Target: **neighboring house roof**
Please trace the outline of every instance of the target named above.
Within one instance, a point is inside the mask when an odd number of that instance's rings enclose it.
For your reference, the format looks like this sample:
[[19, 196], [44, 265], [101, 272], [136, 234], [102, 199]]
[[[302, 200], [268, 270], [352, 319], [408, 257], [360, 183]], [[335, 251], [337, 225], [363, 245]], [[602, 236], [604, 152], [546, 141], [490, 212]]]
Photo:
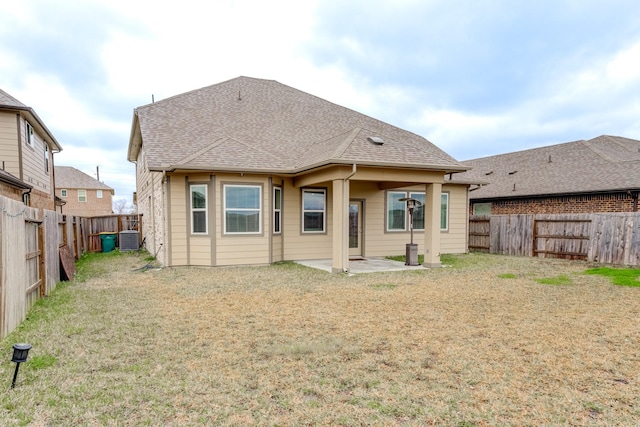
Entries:
[[4, 170], [0, 169], [0, 182], [3, 182], [12, 186], [19, 189], [26, 190], [32, 189], [33, 187], [8, 172]]
[[40, 132], [45, 134], [52, 146], [52, 150], [58, 152], [62, 151], [62, 148], [50, 131], [32, 108], [27, 106], [0, 88], [0, 109], [13, 110], [22, 111], [33, 124], [39, 127]]
[[59, 189], [99, 189], [111, 191], [113, 193], [114, 190], [110, 187], [87, 174], [75, 168], [67, 166], [54, 166], [55, 180], [55, 186]]
[[[144, 142], [146, 166], [152, 170], [236, 170], [260, 172], [296, 173], [330, 164], [351, 164], [429, 169], [456, 172], [467, 168], [423, 137], [274, 81], [244, 77], [239, 77], [228, 81], [182, 94], [135, 109], [128, 154], [128, 161], [136, 161], [140, 147]], [[368, 141], [368, 137], [380, 137], [384, 142], [381, 146]]]
[[473, 170], [453, 176], [452, 182], [479, 180], [489, 183], [470, 192], [470, 199], [517, 198], [544, 195], [563, 195], [567, 194], [638, 190], [640, 186], [640, 141], [621, 137], [604, 135], [587, 141], [583, 140], [465, 161]]

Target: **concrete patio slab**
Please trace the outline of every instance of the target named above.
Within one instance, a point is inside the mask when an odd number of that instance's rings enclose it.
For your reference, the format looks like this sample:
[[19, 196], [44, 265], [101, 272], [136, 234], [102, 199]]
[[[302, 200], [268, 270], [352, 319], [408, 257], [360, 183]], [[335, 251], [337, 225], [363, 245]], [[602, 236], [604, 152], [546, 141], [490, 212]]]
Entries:
[[[406, 266], [404, 263], [380, 257], [369, 257], [369, 258], [350, 259], [350, 273], [353, 274], [392, 271], [401, 271], [421, 269], [426, 269], [422, 265], [416, 266]], [[323, 270], [328, 272], [332, 271], [332, 259], [323, 259], [321, 260], [313, 260], [295, 261], [299, 264], [309, 267]]]

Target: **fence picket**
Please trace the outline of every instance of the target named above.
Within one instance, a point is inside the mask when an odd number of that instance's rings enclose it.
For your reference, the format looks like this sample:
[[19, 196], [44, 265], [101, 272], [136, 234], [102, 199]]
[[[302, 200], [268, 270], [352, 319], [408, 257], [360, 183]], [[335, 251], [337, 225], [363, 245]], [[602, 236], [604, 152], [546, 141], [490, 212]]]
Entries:
[[469, 249], [499, 254], [525, 256], [558, 257], [573, 259], [584, 259], [608, 264], [631, 265], [636, 266], [640, 265], [640, 213], [600, 213], [596, 214], [512, 215], [469, 216]]

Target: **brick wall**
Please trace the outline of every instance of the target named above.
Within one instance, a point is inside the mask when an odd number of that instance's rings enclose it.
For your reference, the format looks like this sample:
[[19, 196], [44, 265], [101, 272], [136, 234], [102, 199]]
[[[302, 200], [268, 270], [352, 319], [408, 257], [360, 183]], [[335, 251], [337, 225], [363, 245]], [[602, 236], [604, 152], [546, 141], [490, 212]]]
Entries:
[[78, 189], [66, 189], [67, 193], [66, 197], [62, 197], [62, 188], [56, 188], [56, 195], [62, 199], [66, 204], [62, 208], [62, 213], [72, 215], [87, 217], [111, 215], [113, 211], [112, 202], [112, 195], [110, 190], [102, 190], [102, 198], [97, 198], [97, 190], [93, 189], [86, 189], [86, 201], [82, 202], [78, 201]]
[[[525, 199], [503, 200], [491, 201], [491, 215], [512, 214], [549, 214], [572, 213], [592, 213], [615, 212], [634, 212], [634, 202], [631, 196], [625, 192], [618, 193], [592, 194], [586, 195], [564, 196], [553, 196]], [[474, 214], [473, 209], [473, 203], [481, 203], [481, 201], [470, 200], [470, 214]]]
[[18, 201], [23, 201], [22, 197], [23, 191], [12, 186], [7, 184], [1, 183], [0, 184], [0, 195]]

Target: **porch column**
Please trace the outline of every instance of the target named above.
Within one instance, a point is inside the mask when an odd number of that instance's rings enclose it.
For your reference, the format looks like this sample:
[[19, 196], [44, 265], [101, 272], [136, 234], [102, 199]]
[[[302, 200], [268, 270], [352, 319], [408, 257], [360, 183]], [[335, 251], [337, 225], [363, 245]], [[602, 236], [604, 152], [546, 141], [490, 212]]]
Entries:
[[440, 258], [440, 228], [441, 206], [441, 198], [442, 184], [438, 183], [426, 184], [424, 222], [425, 220], [424, 247], [425, 249], [423, 266], [428, 268], [441, 267]]
[[348, 214], [349, 192], [349, 182], [342, 179], [337, 179], [332, 181], [333, 185], [332, 190], [333, 195], [332, 200], [332, 219], [333, 223], [332, 238], [333, 243], [332, 260], [332, 272], [335, 273], [349, 272], [348, 243]]

